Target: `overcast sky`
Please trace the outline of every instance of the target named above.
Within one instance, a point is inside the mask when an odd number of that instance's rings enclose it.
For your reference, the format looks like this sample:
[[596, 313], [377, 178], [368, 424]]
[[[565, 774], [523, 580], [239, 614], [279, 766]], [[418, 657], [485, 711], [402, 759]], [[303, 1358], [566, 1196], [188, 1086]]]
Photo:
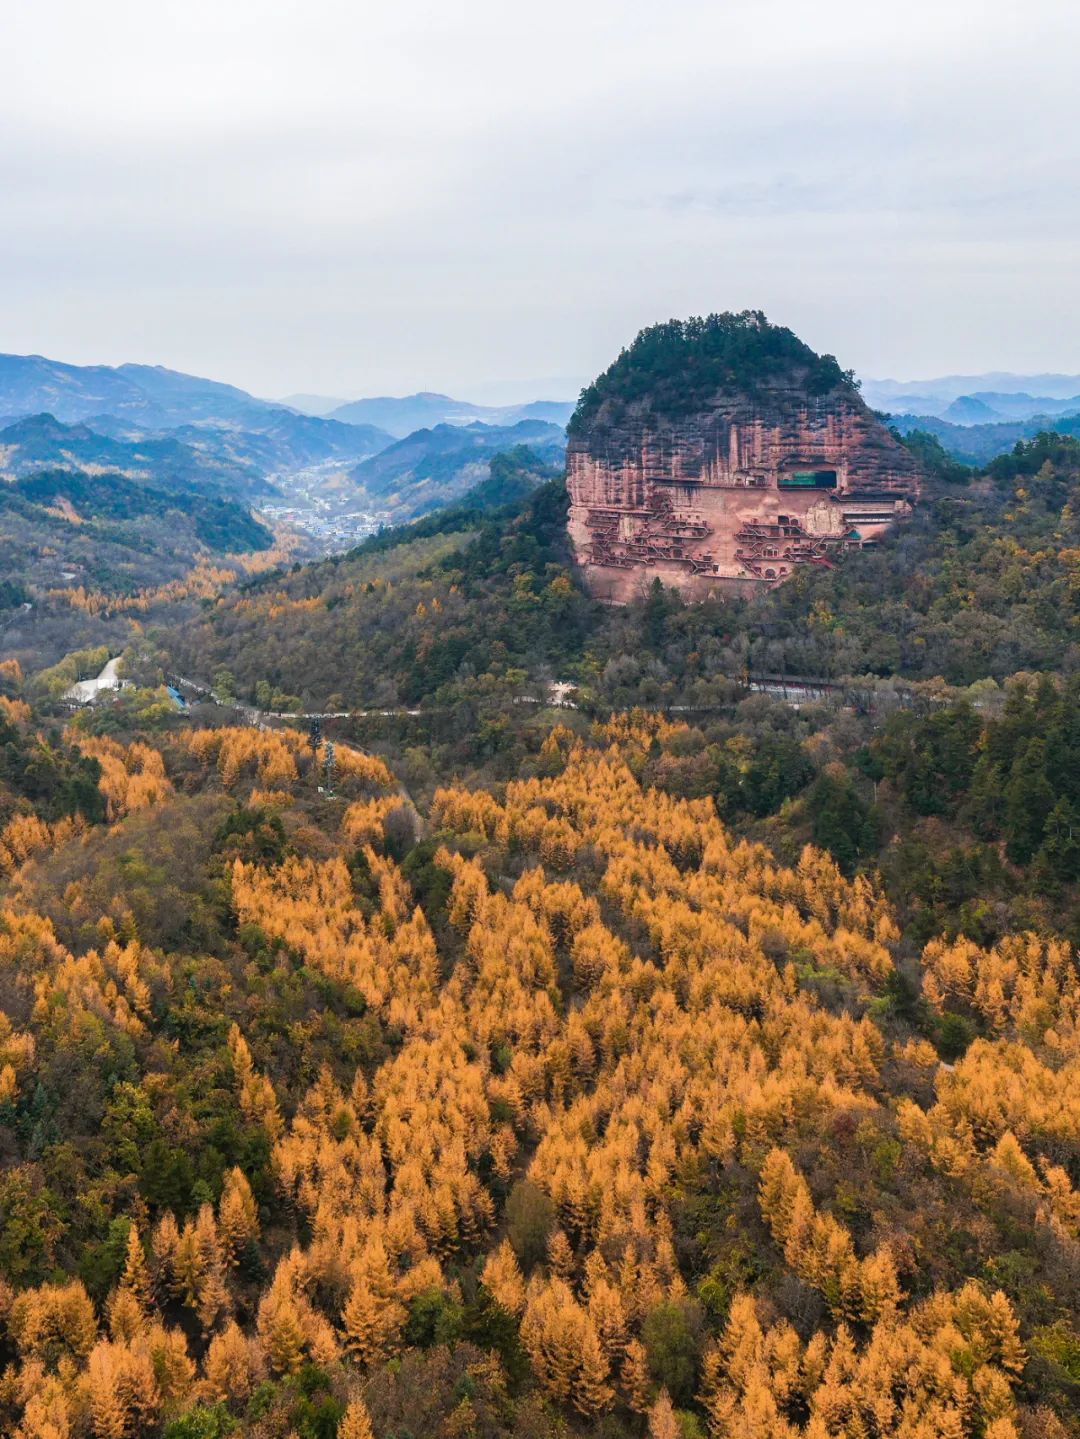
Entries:
[[888, 6], [864, 0], [328, 0], [0, 0], [0, 349], [84, 362], [149, 361], [229, 380], [268, 396], [304, 389], [347, 397], [433, 388], [482, 398], [495, 384], [553, 391], [604, 366], [643, 324], [670, 316], [755, 306], [866, 375], [908, 378], [954, 371], [1080, 369], [1080, 7], [1072, 0], [914, 0]]

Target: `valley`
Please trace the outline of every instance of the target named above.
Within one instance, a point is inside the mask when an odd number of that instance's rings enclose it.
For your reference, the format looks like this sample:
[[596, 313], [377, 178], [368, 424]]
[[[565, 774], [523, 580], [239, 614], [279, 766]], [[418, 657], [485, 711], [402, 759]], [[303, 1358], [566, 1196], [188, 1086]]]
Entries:
[[[5, 573], [0, 595], [0, 625], [12, 655], [31, 668], [53, 665], [67, 652], [100, 645], [122, 650], [142, 624], [177, 624], [221, 588], [258, 570], [349, 550], [385, 526], [455, 502], [479, 485], [490, 484], [491, 461], [529, 440], [538, 446], [537, 483], [549, 461], [561, 462], [565, 436], [559, 425], [521, 417], [506, 427], [478, 421], [484, 407], [461, 406], [461, 426], [445, 424], [399, 440], [370, 423], [306, 414], [255, 397], [234, 387], [151, 366], [78, 367], [44, 358], [0, 355], [0, 415], [11, 416], [0, 428], [0, 555]], [[511, 412], [491, 411], [491, 419], [511, 418]]]
[[361, 498], [349, 481], [350, 462], [333, 461], [303, 469], [271, 474], [268, 479], [276, 491], [273, 501], [261, 503], [260, 513], [271, 526], [285, 526], [303, 536], [305, 551], [312, 555], [323, 555], [348, 550], [392, 521], [389, 509], [357, 508]]

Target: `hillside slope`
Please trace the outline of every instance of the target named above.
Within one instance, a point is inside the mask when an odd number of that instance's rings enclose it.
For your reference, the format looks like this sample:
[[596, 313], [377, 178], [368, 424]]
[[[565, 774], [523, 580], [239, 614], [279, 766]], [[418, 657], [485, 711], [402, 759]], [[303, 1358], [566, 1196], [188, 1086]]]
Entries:
[[401, 518], [410, 518], [457, 499], [488, 475], [493, 455], [525, 445], [545, 464], [560, 464], [565, 448], [565, 437], [561, 428], [543, 421], [522, 421], [506, 427], [475, 423], [464, 425], [441, 424], [431, 429], [422, 429], [382, 450], [352, 471], [351, 479], [373, 503]]
[[118, 473], [39, 469], [19, 480], [0, 484], [0, 657], [16, 657], [28, 668], [54, 663], [70, 650], [108, 644], [116, 654], [128, 643], [139, 617], [159, 621], [195, 605], [199, 596], [211, 595], [252, 561], [249, 557], [274, 545], [274, 536], [244, 505], [213, 490], [176, 483], [159, 484]]
[[553, 480], [536, 489], [524, 503], [489, 517], [469, 506], [453, 507], [326, 561], [257, 578], [164, 639], [174, 671], [197, 678], [227, 668], [241, 696], [255, 701], [260, 683], [298, 697], [305, 709], [361, 708], [431, 701], [442, 686], [453, 685], [463, 671], [476, 675], [514, 665], [528, 652], [536, 663], [578, 653], [584, 638], [581, 628], [588, 606], [569, 579], [565, 488]]
[[0, 706], [0, 954], [5, 971], [0, 1264], [8, 1342], [0, 1424], [10, 1434], [275, 1436], [460, 1435], [538, 1439], [736, 1435], [844, 1439], [845, 1434], [1068, 1439], [1075, 1414], [1076, 996], [1070, 949], [1052, 936], [1018, 932], [991, 944], [913, 938], [873, 877], [848, 878], [814, 845], [789, 858], [736, 837], [708, 797], [681, 797], [651, 785], [659, 760], [692, 756], [698, 739], [687, 724], [644, 713], [538, 726], [521, 766], [500, 786], [443, 785], [418, 814], [381, 758], [295, 730], [200, 724], [147, 708], [144, 728], [104, 735], [90, 720], [48, 740], [25, 702], [5, 694]]
[[226, 455], [207, 444], [207, 436], [198, 431], [195, 445], [185, 444], [175, 436], [126, 440], [97, 433], [84, 423], [66, 425], [47, 414], [28, 416], [0, 429], [0, 476], [21, 478], [43, 469], [63, 467], [97, 472], [109, 470], [166, 487], [173, 485], [195, 485], [234, 495], [269, 494], [273, 492], [256, 467]]
[[1080, 436], [1080, 414], [999, 421], [985, 424], [954, 424], [944, 419], [926, 415], [903, 414], [889, 416], [889, 423], [903, 434], [918, 430], [933, 434], [951, 455], [963, 463], [978, 466], [986, 465], [997, 456], [1006, 454], [1020, 442], [1032, 440], [1041, 433], [1048, 432], [1075, 437]]
[[150, 577], [171, 578], [191, 564], [200, 552], [252, 551], [270, 546], [274, 537], [243, 505], [187, 487], [161, 488], [118, 473], [89, 474], [59, 470], [42, 470], [0, 487], [0, 573], [32, 592], [75, 585], [116, 593], [130, 592]]

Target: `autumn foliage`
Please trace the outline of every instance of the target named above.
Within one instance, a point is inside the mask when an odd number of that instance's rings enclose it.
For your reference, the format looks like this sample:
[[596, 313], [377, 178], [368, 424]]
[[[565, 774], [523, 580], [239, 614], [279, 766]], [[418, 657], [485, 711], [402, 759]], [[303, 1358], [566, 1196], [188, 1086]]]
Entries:
[[[115, 833], [152, 810], [166, 822], [181, 785], [202, 795], [235, 838], [276, 816], [281, 847], [217, 847], [198, 903], [222, 915], [215, 936], [152, 946], [114, 924], [82, 951], [12, 891], [0, 916], [0, 1119], [4, 1211], [22, 1226], [0, 1249], [0, 1413], [18, 1439], [221, 1433], [167, 1426], [218, 1411], [254, 1434], [319, 1433], [370, 1439], [423, 1422], [436, 1435], [618, 1433], [667, 1439], [706, 1432], [714, 1439], [1056, 1439], [1071, 1432], [1064, 1387], [1035, 1394], [1056, 1334], [1063, 1373], [1080, 1249], [1080, 1063], [1075, 956], [1056, 940], [1015, 934], [991, 948], [933, 940], [920, 960], [922, 1031], [895, 1001], [912, 960], [880, 888], [808, 846], [784, 864], [763, 845], [734, 839], [708, 800], [682, 800], [641, 787], [640, 760], [671, 721], [635, 713], [580, 737], [561, 727], [545, 740], [543, 771], [488, 792], [451, 784], [436, 792], [423, 839], [402, 865], [389, 856], [383, 824], [403, 796], [382, 760], [338, 746], [345, 799], [315, 798], [307, 736], [242, 727], [189, 731], [165, 745], [87, 738]], [[69, 1244], [74, 1208], [37, 1201], [63, 1181], [41, 1158], [64, 1125], [110, 1179], [91, 1193], [106, 1236], [81, 1253]], [[84, 826], [18, 814], [0, 832], [0, 872], [87, 844]], [[81, 1131], [52, 1089], [57, 1073], [93, 1075], [98, 1109]], [[947, 1063], [925, 1036], [934, 1014], [968, 1013], [974, 1040]], [[243, 808], [254, 785], [266, 809]]]

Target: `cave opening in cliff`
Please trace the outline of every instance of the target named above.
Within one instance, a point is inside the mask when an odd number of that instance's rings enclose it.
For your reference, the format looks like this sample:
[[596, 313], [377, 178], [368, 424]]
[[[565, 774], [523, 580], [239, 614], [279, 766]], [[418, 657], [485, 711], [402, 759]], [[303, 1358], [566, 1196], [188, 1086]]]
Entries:
[[784, 471], [778, 476], [778, 486], [782, 489], [835, 489], [837, 485], [837, 471], [833, 469], [801, 469]]

